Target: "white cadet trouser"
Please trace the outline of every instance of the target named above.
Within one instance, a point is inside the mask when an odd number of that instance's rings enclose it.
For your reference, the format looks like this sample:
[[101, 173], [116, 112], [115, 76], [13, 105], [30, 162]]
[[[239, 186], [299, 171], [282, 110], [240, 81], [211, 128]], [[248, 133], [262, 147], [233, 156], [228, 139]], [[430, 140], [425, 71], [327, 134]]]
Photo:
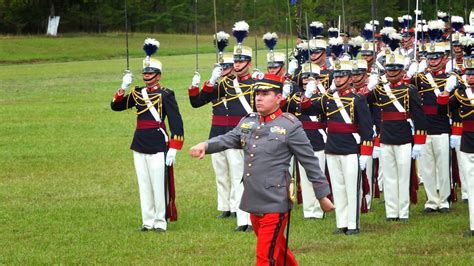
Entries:
[[[231, 173], [231, 169], [235, 172], [236, 167], [232, 168], [230, 164], [232, 162], [227, 159], [226, 152], [225, 151], [217, 153], [211, 154], [211, 159], [213, 168], [215, 173], [217, 193], [217, 210], [222, 211], [227, 211], [236, 212], [237, 208], [233, 183], [231, 176], [233, 176], [237, 173]], [[237, 168], [241, 168], [239, 165]]]
[[160, 152], [155, 154], [146, 154], [133, 151], [134, 163], [138, 181], [140, 196], [140, 201], [143, 226], [149, 229], [156, 228], [167, 229], [166, 213], [165, 184], [165, 163], [164, 152]]
[[470, 218], [470, 230], [473, 231], [474, 229], [474, 153], [466, 153], [461, 151], [459, 160], [463, 166], [461, 171], [463, 171], [465, 178], [466, 183], [463, 183], [463, 186], [466, 186], [468, 191], [469, 216]]
[[[298, 164], [299, 168], [302, 195], [303, 203], [303, 210], [304, 218], [312, 218], [310, 217], [319, 218], [323, 218], [324, 213], [320, 206], [319, 202], [315, 195], [312, 183], [308, 179], [305, 170], [301, 164]], [[319, 151], [315, 151], [314, 155], [318, 158], [320, 167], [324, 174], [325, 164], [325, 157], [324, 150]]]
[[[369, 185], [369, 195], [368, 193], [365, 197], [367, 204], [368, 209], [370, 210], [371, 206], [371, 204], [375, 187], [373, 187], [373, 162], [374, 164], [373, 159], [370, 155], [369, 158], [367, 160], [366, 169], [366, 173]], [[363, 189], [362, 187], [361, 185], [361, 189]]]
[[397, 145], [381, 144], [380, 165], [384, 174], [384, 194], [386, 214], [386, 218], [400, 218], [405, 219], [409, 218], [409, 208], [410, 200], [409, 189], [410, 181], [411, 159], [411, 149], [412, 151], [411, 143], [407, 143], [409, 144]]
[[427, 201], [425, 204], [425, 208], [437, 209], [444, 208], [450, 208], [448, 200], [450, 193], [450, 164], [449, 155], [451, 151], [450, 148], [449, 134], [441, 134], [439, 135], [427, 135], [426, 143], [422, 148], [418, 166], [419, 166], [423, 177], [423, 182], [427, 197]]
[[457, 158], [458, 158], [458, 166], [461, 183], [461, 197], [464, 201], [464, 199], [468, 199], [468, 192], [467, 185], [463, 185], [466, 183], [466, 177], [463, 170], [462, 171], [463, 166], [460, 159], [461, 156], [460, 145], [457, 145], [455, 149]]
[[239, 209], [239, 207], [243, 192], [244, 189], [242, 181], [244, 167], [243, 150], [239, 149], [229, 149], [224, 151], [229, 171], [228, 173], [231, 179], [232, 183], [230, 206], [232, 210], [236, 211], [237, 225], [240, 226], [247, 225], [251, 225], [250, 214]]
[[359, 175], [358, 172], [359, 167], [358, 156], [357, 154], [342, 155], [326, 154], [326, 158], [332, 185], [334, 200], [336, 211], [336, 224], [338, 228], [358, 229], [359, 227], [360, 200], [358, 201], [360, 193], [360, 188], [357, 187]]

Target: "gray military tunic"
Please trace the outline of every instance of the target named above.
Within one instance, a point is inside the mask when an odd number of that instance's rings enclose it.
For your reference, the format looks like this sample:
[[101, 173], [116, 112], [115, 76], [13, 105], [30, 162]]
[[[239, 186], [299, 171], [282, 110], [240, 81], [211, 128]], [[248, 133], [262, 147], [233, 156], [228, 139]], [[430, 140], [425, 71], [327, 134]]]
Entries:
[[260, 115], [252, 113], [242, 119], [236, 128], [226, 134], [212, 138], [207, 141], [208, 146], [206, 152], [208, 154], [219, 152], [228, 149], [244, 149], [244, 174], [242, 178], [244, 189], [240, 205], [241, 210], [255, 214], [261, 214], [275, 212], [279, 213], [288, 212], [289, 206], [288, 187], [291, 179], [289, 169], [291, 156], [295, 155], [306, 171], [308, 178], [313, 184], [315, 194], [318, 199], [325, 197], [330, 193], [329, 185], [325, 176], [319, 166], [318, 160], [315, 156], [310, 142], [305, 133], [299, 120], [293, 114], [285, 113], [266, 123], [260, 122]]

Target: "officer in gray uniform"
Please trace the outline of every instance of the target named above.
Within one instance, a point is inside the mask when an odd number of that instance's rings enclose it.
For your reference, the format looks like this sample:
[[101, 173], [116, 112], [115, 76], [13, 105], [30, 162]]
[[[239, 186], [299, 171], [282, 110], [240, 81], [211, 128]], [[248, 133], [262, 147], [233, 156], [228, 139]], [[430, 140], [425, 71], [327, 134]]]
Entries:
[[249, 212], [253, 228], [257, 236], [257, 265], [283, 265], [286, 257], [286, 265], [297, 265], [296, 260], [290, 250], [285, 248], [284, 229], [288, 220], [288, 213], [291, 209], [291, 201], [288, 196], [292, 194], [289, 190], [291, 177], [289, 171], [290, 159], [293, 154], [305, 169], [309, 180], [313, 183], [313, 189], [322, 209], [326, 212], [333, 210], [334, 206], [327, 197], [330, 192], [329, 185], [319, 166], [318, 158], [314, 156], [311, 144], [306, 135], [299, 120], [291, 114], [282, 112], [279, 105], [282, 98], [282, 90], [283, 78], [272, 74], [265, 74], [264, 78], [253, 85], [253, 89], [256, 95], [255, 100], [257, 113], [251, 113], [242, 119], [237, 127], [225, 134], [210, 139], [191, 148], [190, 153], [193, 157], [203, 158], [205, 154], [210, 154], [229, 149], [244, 149], [244, 174], [242, 179], [244, 190], [240, 204], [240, 209]]

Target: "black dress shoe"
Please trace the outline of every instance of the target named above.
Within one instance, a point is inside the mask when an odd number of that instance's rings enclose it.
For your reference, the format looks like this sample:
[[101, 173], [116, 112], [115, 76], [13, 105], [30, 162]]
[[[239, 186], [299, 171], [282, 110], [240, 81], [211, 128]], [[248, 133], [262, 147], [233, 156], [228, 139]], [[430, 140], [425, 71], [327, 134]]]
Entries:
[[347, 235], [354, 235], [359, 233], [359, 229], [349, 229], [344, 233]]
[[473, 237], [474, 235], [474, 230], [470, 230], [472, 231], [468, 231], [463, 234], [464, 237]]
[[161, 228], [156, 228], [153, 230], [157, 233], [162, 233], [166, 232], [166, 230]]
[[462, 203], [468, 203], [468, 199], [462, 199]]
[[426, 213], [432, 213], [437, 212], [437, 210], [432, 208], [427, 207], [425, 208], [424, 208], [423, 212]]
[[239, 231], [241, 232], [245, 232], [246, 228], [247, 230], [248, 225], [243, 225], [241, 226], [237, 226], [234, 230], [234, 231], [239, 232]]
[[253, 229], [252, 225], [248, 225], [245, 231], [246, 232], [248, 233], [253, 232]]
[[346, 228], [337, 228], [337, 229], [333, 231], [334, 236], [335, 235], [340, 234], [347, 234], [345, 233], [349, 230]]
[[449, 213], [450, 211], [450, 209], [448, 208], [440, 208], [439, 211], [441, 213]]
[[236, 218], [236, 212], [231, 212], [230, 214], [230, 218]]
[[139, 231], [142, 232], [148, 232], [154, 230], [151, 228], [147, 228], [144, 226], [140, 228]]
[[217, 218], [226, 218], [230, 217], [231, 213], [230, 211], [224, 211], [219, 215], [218, 214]]
[[391, 222], [398, 221], [399, 220], [398, 216], [397, 218], [390, 217], [385, 219], [387, 220], [385, 221]]

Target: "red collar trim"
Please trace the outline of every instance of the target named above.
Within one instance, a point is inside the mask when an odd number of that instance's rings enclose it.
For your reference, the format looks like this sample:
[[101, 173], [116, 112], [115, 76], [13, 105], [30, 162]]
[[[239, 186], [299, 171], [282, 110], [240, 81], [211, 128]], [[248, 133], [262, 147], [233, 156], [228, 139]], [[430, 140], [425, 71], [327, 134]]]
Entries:
[[441, 69], [441, 70], [434, 72], [431, 73], [434, 74], [436, 76], [440, 75], [444, 73], [445, 73], [445, 69]]
[[261, 123], [267, 123], [275, 119], [281, 115], [282, 115], [283, 111], [282, 113], [281, 109], [276, 109], [278, 110], [269, 115], [265, 116], [261, 115], [259, 119]]
[[246, 74], [245, 76], [239, 77], [238, 78], [239, 81], [244, 81], [252, 77], [251, 76], [250, 74]]
[[162, 85], [158, 84], [154, 86], [149, 88], [147, 86], [147, 91], [149, 92], [157, 90], [161, 88], [161, 86]]
[[354, 89], [352, 88], [347, 88], [349, 89], [344, 90], [346, 91], [340, 92], [340, 96], [343, 97], [349, 94], [349, 93], [353, 93], [354, 91]]
[[322, 64], [324, 65], [320, 66], [320, 70], [327, 70], [327, 68], [328, 68], [326, 64]]
[[403, 82], [402, 81], [398, 81], [398, 82], [394, 84], [390, 82], [389, 83], [390, 88], [398, 87], [398, 86], [402, 85]]

